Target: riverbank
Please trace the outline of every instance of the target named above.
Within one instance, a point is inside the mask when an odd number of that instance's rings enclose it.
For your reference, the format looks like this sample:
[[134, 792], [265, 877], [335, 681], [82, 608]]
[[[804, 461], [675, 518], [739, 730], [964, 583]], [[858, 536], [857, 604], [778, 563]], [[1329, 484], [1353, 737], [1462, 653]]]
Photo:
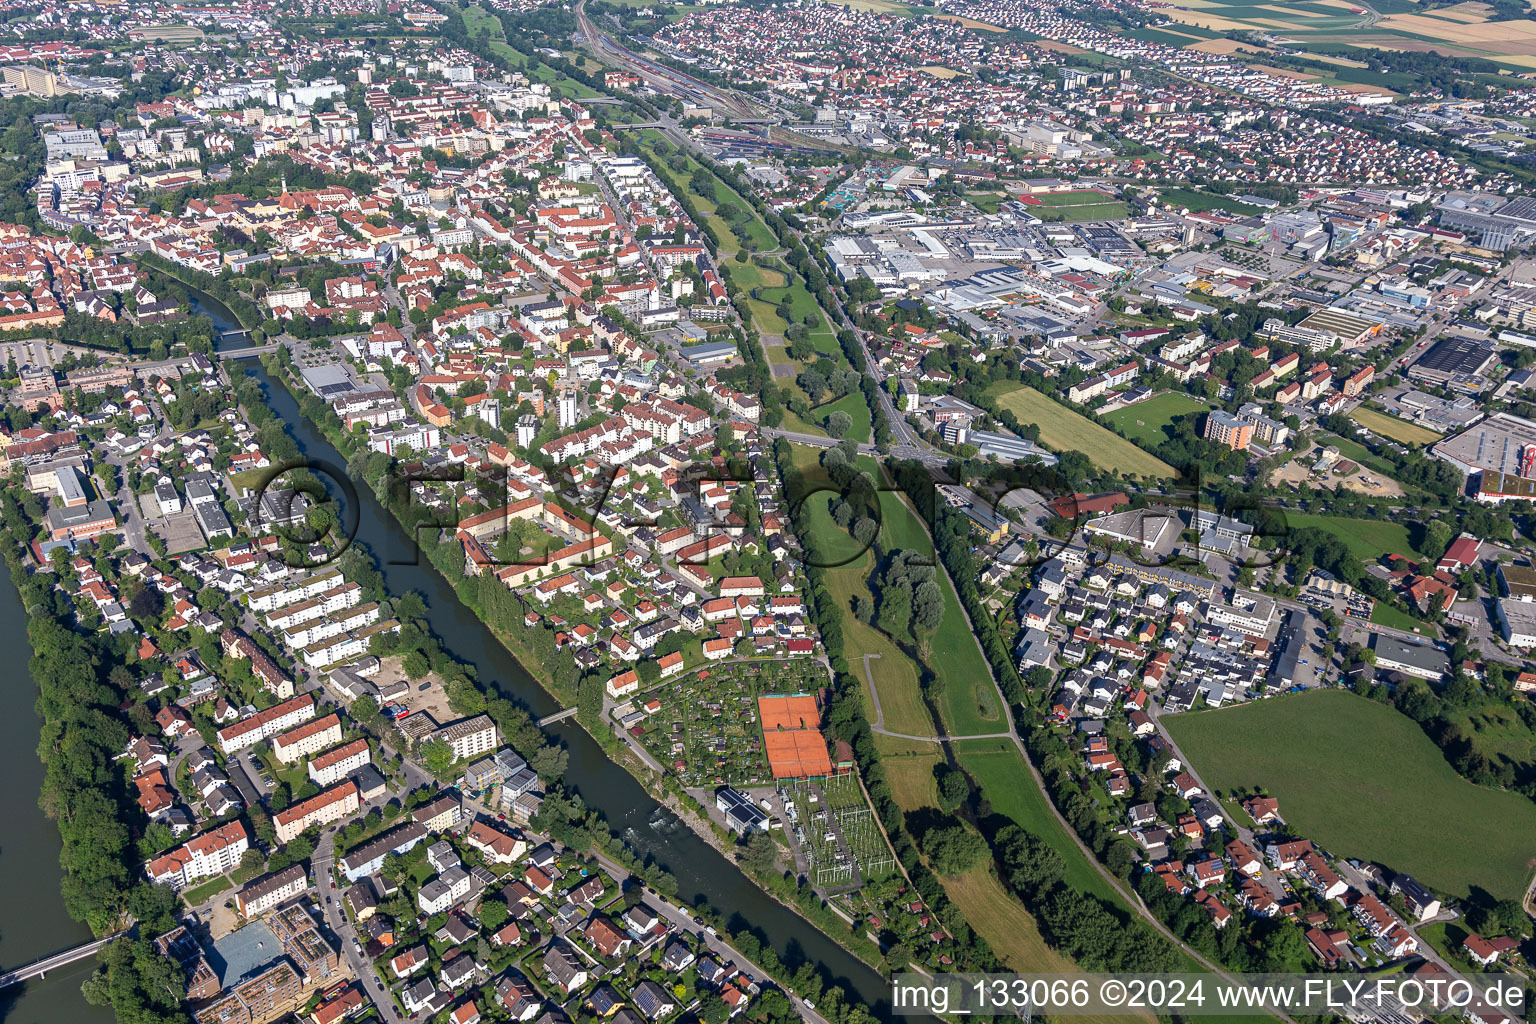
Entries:
[[[737, 858], [735, 847], [694, 803], [691, 797], [665, 786], [666, 778], [645, 767], [614, 736], [589, 727], [576, 715], [575, 722], [617, 767], [621, 768], [641, 786], [649, 796], [674, 814], [692, 833], [732, 863], [766, 895], [876, 973], [884, 970], [876, 944], [853, 936], [840, 936], [810, 914], [838, 918], [832, 906], [816, 896], [814, 907], [786, 897], [775, 881], [783, 883], [782, 874], [769, 878], [749, 871]], [[479, 617], [483, 627], [545, 692], [566, 705], [576, 702], [576, 694], [559, 685], [546, 663], [515, 636]], [[292, 398], [302, 406], [306, 395], [279, 359], [264, 359], [262, 364], [269, 377], [281, 383]], [[466, 592], [461, 574], [456, 578], [429, 556], [425, 561], [478, 617], [474, 595]], [[349, 459], [357, 455], [349, 438], [310, 418], [310, 425], [321, 432], [338, 451]], [[378, 501], [402, 526], [406, 525], [385, 496], [365, 480]]]
[[[13, 969], [93, 939], [91, 929], [70, 917], [62, 899], [63, 872], [59, 860], [63, 840], [55, 824], [42, 813], [37, 799], [44, 782], [44, 767], [36, 753], [45, 723], [36, 710], [37, 685], [29, 673], [13, 672], [8, 685], [0, 689], [0, 762], [8, 783], [0, 792], [0, 819], [6, 823], [5, 838], [0, 843], [0, 874], [9, 879], [26, 879], [28, 884], [13, 886], [0, 904], [0, 969]], [[112, 1010], [87, 1003], [79, 987], [97, 966], [94, 958], [87, 959], [0, 992], [0, 1019], [10, 1024], [41, 1024], [65, 1021], [81, 1024], [112, 1024]], [[28, 649], [27, 614], [20, 594], [7, 574], [0, 572], [0, 646], [17, 653]]]

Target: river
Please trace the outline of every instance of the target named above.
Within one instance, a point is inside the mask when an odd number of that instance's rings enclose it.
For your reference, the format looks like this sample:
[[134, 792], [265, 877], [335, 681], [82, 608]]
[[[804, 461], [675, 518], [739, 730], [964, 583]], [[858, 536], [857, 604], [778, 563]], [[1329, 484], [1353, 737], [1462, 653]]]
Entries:
[[[36, 753], [41, 723], [34, 707], [37, 690], [23, 666], [13, 666], [9, 682], [0, 691], [0, 763], [7, 784], [0, 787], [0, 878], [5, 879], [5, 895], [0, 900], [0, 968], [11, 969], [31, 963], [93, 938], [88, 928], [67, 916], [61, 894], [60, 837], [56, 824], [45, 817], [37, 805], [44, 772]], [[80, 993], [80, 984], [95, 970], [96, 959], [90, 958], [0, 993], [0, 1021], [10, 1024], [110, 1024], [114, 1016], [109, 1008], [91, 1006]], [[8, 573], [0, 570], [0, 650], [26, 651], [26, 614]]]

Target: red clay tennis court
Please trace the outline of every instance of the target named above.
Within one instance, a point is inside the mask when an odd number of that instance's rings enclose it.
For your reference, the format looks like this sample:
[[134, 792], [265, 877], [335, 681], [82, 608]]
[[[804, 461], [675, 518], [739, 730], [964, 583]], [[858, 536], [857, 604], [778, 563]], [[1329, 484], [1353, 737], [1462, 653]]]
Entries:
[[818, 777], [831, 774], [832, 766], [825, 740], [819, 731], [820, 719], [815, 697], [807, 695], [777, 695], [758, 698], [758, 706], [764, 737], [764, 749], [774, 778]]

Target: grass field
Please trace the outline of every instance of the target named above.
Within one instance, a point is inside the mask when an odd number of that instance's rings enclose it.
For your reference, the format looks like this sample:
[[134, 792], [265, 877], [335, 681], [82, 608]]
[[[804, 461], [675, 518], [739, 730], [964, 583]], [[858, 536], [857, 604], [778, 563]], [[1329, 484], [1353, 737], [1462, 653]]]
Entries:
[[1033, 213], [1045, 220], [1087, 221], [1120, 219], [1128, 215], [1129, 210], [1125, 203], [1115, 200], [1106, 194], [1091, 190], [1041, 194], [1035, 197], [1039, 202], [1038, 207], [1031, 204]]
[[[1047, 945], [1034, 918], [994, 875], [990, 858], [985, 858], [963, 876], [942, 878], [941, 884], [969, 925], [981, 936], [1010, 970], [1025, 972], [1075, 973], [1078, 968]], [[915, 812], [939, 806], [933, 772], [942, 759], [936, 744], [916, 744], [877, 734], [874, 739], [893, 799], [904, 812]], [[1077, 867], [1093, 871], [1078, 855], [1067, 857], [1069, 872]], [[1133, 1018], [1085, 1018], [1085, 1023], [1095, 1020], [1103, 1024], [1137, 1019]], [[1024, 785], [1043, 800], [1031, 779], [1023, 778]], [[1008, 783], [999, 781], [999, 790], [1008, 788]]]
[[1168, 205], [1186, 207], [1192, 212], [1206, 212], [1217, 210], [1244, 215], [1256, 213], [1258, 208], [1231, 197], [1190, 189], [1173, 188], [1158, 190], [1159, 197]]
[[1233, 708], [1163, 718], [1176, 742], [1211, 785], [1222, 791], [1262, 785], [1279, 801], [1281, 815], [1301, 833], [1319, 842], [1334, 855], [1378, 861], [1394, 871], [1406, 871], [1428, 885], [1463, 897], [1478, 887], [1498, 898], [1520, 898], [1530, 877], [1533, 863], [1530, 836], [1536, 832], [1536, 806], [1519, 794], [1480, 788], [1460, 778], [1414, 722], [1392, 709], [1344, 691], [1326, 690], [1274, 698]]
[[1491, 703], [1475, 709], [1454, 711], [1448, 714], [1450, 720], [1461, 726], [1477, 750], [1496, 764], [1507, 763], [1521, 771], [1536, 763], [1536, 733], [1526, 726], [1513, 709]]
[[1040, 427], [1040, 442], [1054, 451], [1076, 450], [1085, 453], [1098, 468], [1119, 471], [1122, 475], [1152, 478], [1170, 478], [1178, 475], [1172, 467], [1128, 441], [1034, 389], [1012, 382], [988, 387], [985, 397], [995, 405], [1011, 412], [1023, 423], [1035, 423]]
[[1365, 520], [1317, 515], [1287, 510], [1285, 514], [1288, 526], [1292, 528], [1315, 527], [1335, 535], [1363, 562], [1374, 563], [1383, 556], [1394, 552], [1414, 556], [1422, 555], [1413, 543], [1408, 528], [1399, 523], [1383, 520]]
[[[938, 703], [948, 734], [960, 736], [998, 732], [1006, 723], [989, 667], [966, 622], [965, 615], [951, 581], [941, 568], [937, 578], [944, 596], [944, 615], [930, 642], [927, 664], [945, 682]], [[896, 491], [885, 490], [879, 496], [882, 518], [880, 545], [887, 550], [915, 550], [936, 562], [934, 546], [921, 519]], [[860, 458], [860, 466], [874, 472], [879, 471], [872, 459]]]
[[[680, 155], [674, 150], [661, 157], [654, 153], [653, 144], [663, 137], [653, 129], [645, 129], [640, 133], [657, 164], [664, 180], [676, 194], [687, 196], [718, 237], [722, 259], [745, 247], [754, 250], [772, 250], [778, 246], [776, 238], [747, 202], [690, 156], [682, 154], [685, 164], [681, 171], [674, 171], [668, 162]], [[713, 181], [712, 195], [701, 195], [690, 188], [692, 176], [701, 170]], [[744, 215], [730, 221], [719, 215], [716, 210], [729, 203]]]
[[1442, 435], [1425, 427], [1404, 420], [1380, 411], [1362, 406], [1355, 409], [1350, 415], [1353, 420], [1375, 433], [1406, 444], [1432, 444], [1440, 440]]
[[1420, 632], [1425, 625], [1394, 606], [1378, 601], [1373, 607], [1370, 622], [1411, 632]]
[[1141, 444], [1152, 447], [1172, 438], [1172, 422], [1175, 417], [1195, 412], [1205, 412], [1210, 408], [1207, 404], [1181, 392], [1166, 392], [1134, 405], [1105, 414], [1102, 418], [1112, 423]]
[[[851, 615], [851, 605], [856, 596], [873, 600], [867, 581], [874, 568], [874, 552], [863, 551], [856, 540], [834, 523], [828, 510], [830, 496], [810, 498], [795, 514], [808, 516], [813, 548], [809, 555], [826, 567], [824, 580], [837, 606], [843, 610], [844, 650], [851, 670], [863, 677], [863, 656], [872, 654], [869, 671], [879, 697], [886, 729], [915, 736], [933, 735], [935, 726], [922, 699], [918, 671], [914, 663], [881, 631]], [[817, 472], [817, 450], [802, 446], [794, 446], [795, 461], [804, 473]], [[866, 700], [866, 715], [872, 723], [876, 718], [872, 701]]]

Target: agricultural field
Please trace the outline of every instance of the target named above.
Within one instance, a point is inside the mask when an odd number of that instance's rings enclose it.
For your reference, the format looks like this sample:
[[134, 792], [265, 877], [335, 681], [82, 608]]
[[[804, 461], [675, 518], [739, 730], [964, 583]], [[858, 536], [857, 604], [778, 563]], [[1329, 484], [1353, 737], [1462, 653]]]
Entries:
[[1163, 717], [1171, 735], [1209, 783], [1221, 791], [1262, 786], [1279, 801], [1281, 814], [1299, 833], [1315, 840], [1336, 856], [1362, 858], [1411, 874], [1431, 887], [1462, 896], [1479, 887], [1497, 898], [1520, 898], [1531, 876], [1529, 837], [1536, 828], [1536, 806], [1519, 794], [1482, 788], [1460, 778], [1418, 726], [1395, 710], [1341, 690], [1322, 690], [1273, 698], [1233, 708]]
[[1154, 447], [1173, 437], [1172, 424], [1175, 417], [1208, 411], [1210, 407], [1205, 403], [1181, 392], [1165, 392], [1147, 400], [1103, 415], [1102, 418], [1110, 422], [1145, 447]]
[[1412, 540], [1409, 529], [1400, 523], [1383, 520], [1367, 520], [1318, 515], [1287, 510], [1284, 515], [1290, 528], [1314, 527], [1335, 535], [1364, 563], [1373, 564], [1383, 556], [1394, 552], [1415, 557], [1423, 556]]
[[1430, 429], [1378, 410], [1360, 406], [1350, 414], [1350, 418], [1364, 427], [1379, 435], [1407, 444], [1427, 445], [1441, 440], [1442, 435]]
[[1084, 453], [1099, 469], [1118, 470], [1122, 475], [1146, 478], [1170, 478], [1177, 475], [1173, 468], [1137, 446], [1036, 390], [1012, 382], [991, 385], [985, 396], [992, 404], [1012, 412], [1022, 423], [1035, 423], [1040, 427], [1040, 442], [1054, 451], [1078, 450]]

